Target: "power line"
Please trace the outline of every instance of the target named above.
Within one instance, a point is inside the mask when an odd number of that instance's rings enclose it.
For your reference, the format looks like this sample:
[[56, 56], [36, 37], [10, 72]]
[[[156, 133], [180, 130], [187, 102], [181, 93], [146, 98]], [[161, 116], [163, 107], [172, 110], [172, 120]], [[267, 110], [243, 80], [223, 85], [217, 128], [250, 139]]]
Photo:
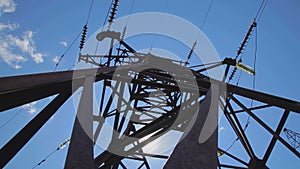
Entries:
[[82, 49], [83, 49], [85, 42], [87, 32], [88, 28], [88, 24], [91, 12], [93, 5], [94, 0], [92, 0], [90, 6], [89, 10], [88, 11], [88, 15], [86, 21], [86, 23], [83, 27], [81, 37], [79, 48], [80, 50], [80, 54]]
[[0, 126], [0, 129], [4, 127], [6, 125], [18, 115], [27, 107], [24, 107], [21, 109], [16, 113], [12, 116], [5, 122]]
[[[101, 31], [105, 30], [104, 29], [104, 25], [105, 27], [107, 20], [108, 22], [108, 18], [110, 13], [111, 8], [113, 5], [115, 0], [112, 0], [108, 9], [104, 20], [102, 26], [102, 30]], [[97, 41], [96, 47], [94, 53], [95, 56], [98, 50], [99, 45], [99, 41]], [[100, 64], [102, 61], [103, 60], [100, 60]], [[110, 27], [111, 26], [107, 27], [110, 28]]]
[[63, 58], [72, 47], [76, 41], [77, 41], [81, 34], [81, 31], [80, 31], [77, 36], [76, 36], [72, 42], [62, 55], [61, 55], [59, 60], [56, 64], [54, 69], [53, 72], [55, 72], [58, 66]]
[[84, 29], [79, 32], [77, 36], [76, 36], [72, 42], [62, 55], [60, 57], [57, 63], [56, 64], [54, 69], [53, 72], [55, 72], [58, 66], [61, 62], [64, 57], [67, 53], [72, 47], [76, 41], [77, 41], [81, 34], [82, 34], [82, 36], [80, 44], [81, 49], [82, 49], [85, 41], [85, 36], [83, 39], [83, 35], [86, 36], [87, 29], [87, 25], [89, 21], [90, 17], [90, 16], [94, 2], [94, 0], [91, 0], [91, 3], [89, 8], [87, 17], [86, 22], [84, 26]]
[[109, 7], [106, 15], [104, 21], [102, 25], [102, 30], [103, 30], [107, 20], [108, 20], [109, 13], [111, 8], [110, 8], [113, 4], [114, 0], [112, 0], [110, 4], [110, 7]]
[[122, 36], [121, 34], [121, 39], [122, 41], [125, 37], [125, 35], [129, 21], [131, 13], [132, 14], [135, 2], [135, 0], [132, 0], [131, 7], [129, 13], [129, 17], [128, 15], [126, 23], [123, 29]]
[[192, 46], [187, 57], [187, 61], [185, 63], [187, 66], [189, 63], [190, 59], [197, 44], [197, 42], [201, 33], [202, 30], [205, 24], [207, 19], [212, 7], [214, 0], [211, 0], [211, 1], [207, 10], [205, 14], [204, 18], [200, 27], [200, 31], [199, 31], [195, 41]]
[[[254, 47], [255, 45], [254, 52], [254, 62], [253, 67], [256, 72], [256, 68], [257, 54], [258, 42], [257, 38], [258, 40], [257, 35], [257, 27], [255, 27], [255, 43]], [[244, 127], [244, 132], [247, 129], [250, 123], [250, 115], [248, 115], [246, 123]], [[252, 84], [252, 90], [255, 90], [256, 79], [256, 75], [254, 73]], [[251, 101], [250, 108], [254, 107], [253, 106], [253, 104], [254, 100], [252, 99]]]
[[[256, 26], [255, 31], [255, 43], [254, 47], [255, 45], [254, 50], [254, 62], [253, 67], [256, 72], [256, 66], [257, 56], [258, 42], [258, 38], [257, 33], [258, 35], [257, 30], [258, 30]], [[256, 75], [253, 76], [252, 86], [252, 90], [255, 90], [256, 80]], [[251, 105], [251, 109], [253, 105], [253, 100], [252, 98]]]
[[42, 160], [31, 169], [33, 169], [41, 165], [42, 164], [55, 153], [60, 150], [64, 149], [70, 142], [70, 138], [67, 139], [67, 140], [62, 143], [53, 151], [49, 154]]
[[263, 0], [259, 8], [255, 18], [257, 19], [257, 21], [260, 19], [264, 11], [267, 4], [268, 4], [269, 0]]
[[[260, 6], [259, 7], [255, 17], [248, 31], [239, 48], [235, 57], [236, 60], [240, 55], [241, 55], [245, 48], [249, 39], [250, 39], [250, 36], [253, 30], [253, 29], [257, 27], [257, 23], [261, 17], [267, 5], [268, 1], [269, 0], [263, 0]], [[237, 70], [237, 67], [234, 67], [230, 76], [229, 75], [228, 83], [232, 80]], [[240, 63], [242, 60], [242, 55], [239, 60]], [[238, 82], [237, 83], [238, 85]]]
[[209, 14], [213, 4], [214, 0], [210, 0], [212, 1], [210, 3], [207, 11], [204, 18], [200, 28], [200, 30], [202, 30], [205, 23]]
[[94, 2], [94, 0], [92, 0], [90, 5], [90, 9], [89, 7], [87, 18], [86, 21], [86, 25], [87, 25], [89, 20], [92, 9]]
[[[255, 29], [255, 41], [254, 56], [254, 70], [256, 70], [256, 66], [257, 54], [258, 43], [257, 32], [257, 26]], [[248, 115], [246, 122], [243, 129], [244, 133], [246, 131], [250, 123], [250, 115]], [[240, 138], [236, 138], [231, 144], [225, 151], [226, 152], [230, 150], [233, 146], [239, 139]], [[256, 83], [255, 79], [256, 79], [255, 77], [257, 76], [254, 75], [252, 83], [252, 90], [255, 90], [255, 81]], [[239, 80], [241, 76], [241, 73], [240, 72], [237, 82], [237, 86], [239, 81]], [[252, 108], [253, 106], [253, 98], [251, 101], [250, 107]]]
[[[151, 52], [155, 43], [156, 43], [156, 38], [158, 37], [154, 36], [152, 39], [152, 41], [150, 47], [149, 52]], [[169, 4], [169, 0], [165, 0], [165, 3], [162, 9], [162, 10], [167, 12], [167, 8]]]
[[[237, 60], [239, 56], [240, 56], [240, 57], [238, 61], [239, 63], [242, 62], [242, 57], [241, 55], [245, 49], [247, 45], [249, 39], [252, 34], [254, 28], [258, 26], [257, 25], [256, 19], [254, 19], [247, 32], [238, 49], [236, 55], [234, 59]], [[228, 81], [228, 83], [232, 80], [237, 70], [237, 66], [235, 66], [230, 75]]]
[[[255, 41], [254, 48], [254, 62], [253, 67], [256, 72], [257, 51], [258, 49], [258, 38], [257, 27], [255, 24], [254, 30], [255, 34], [255, 38], [254, 43]], [[259, 14], [260, 17], [262, 13], [265, 8], [267, 2], [265, 3], [264, 4], [265, 0], [264, 0], [260, 7], [254, 20], [254, 23]], [[245, 126], [244, 125], [243, 131], [246, 131], [250, 123], [250, 115], [248, 115]], [[255, 90], [256, 79], [256, 75], [254, 73], [252, 84], [252, 90]], [[232, 143], [225, 151], [225, 152], [229, 151], [232, 147], [239, 139], [240, 138], [236, 138]], [[253, 98], [251, 101], [250, 107], [252, 108], [253, 106]], [[237, 81], [237, 86], [241, 76], [241, 72], [240, 74]], [[237, 58], [238, 54], [236, 57]]]

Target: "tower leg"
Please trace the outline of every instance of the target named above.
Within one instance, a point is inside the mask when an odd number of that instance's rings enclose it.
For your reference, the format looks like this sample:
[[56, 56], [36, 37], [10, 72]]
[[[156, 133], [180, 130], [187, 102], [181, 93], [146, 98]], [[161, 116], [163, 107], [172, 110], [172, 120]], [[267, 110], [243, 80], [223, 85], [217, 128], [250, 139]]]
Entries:
[[[170, 157], [164, 167], [164, 169], [172, 169], [176, 168], [187, 169], [212, 169], [217, 168], [217, 124], [218, 120], [217, 116], [218, 112], [218, 102], [213, 98], [212, 93], [213, 93], [212, 88], [217, 86], [212, 85], [211, 89], [208, 91], [204, 101], [200, 104], [196, 120], [191, 129], [183, 139], [178, 143]], [[218, 91], [218, 87], [214, 89]], [[214, 98], [219, 98], [218, 96]]]
[[93, 88], [94, 76], [88, 76], [85, 80], [81, 97], [73, 129], [70, 143], [65, 166], [66, 169], [94, 169], [93, 144]]

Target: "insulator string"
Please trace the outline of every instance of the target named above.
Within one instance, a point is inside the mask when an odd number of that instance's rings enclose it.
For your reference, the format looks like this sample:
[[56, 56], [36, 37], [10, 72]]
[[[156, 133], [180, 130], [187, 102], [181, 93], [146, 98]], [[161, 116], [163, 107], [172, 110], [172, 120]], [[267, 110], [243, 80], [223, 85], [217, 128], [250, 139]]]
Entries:
[[191, 49], [187, 58], [187, 62], [189, 62], [191, 57], [191, 55], [192, 55], [197, 43], [201, 33], [206, 22], [209, 14], [212, 8], [214, 0], [211, 0], [211, 1], [205, 14], [204, 18], [200, 27], [200, 30], [197, 35], [196, 38], [195, 42], [194, 42], [192, 47], [191, 48]]
[[[241, 55], [245, 48], [249, 39], [250, 39], [251, 34], [253, 31], [253, 29], [257, 27], [257, 23], [258, 21], [261, 17], [265, 9], [268, 2], [268, 0], [263, 0], [261, 4], [253, 21], [248, 31], [239, 48], [235, 57], [236, 60], [240, 55]], [[237, 68], [238, 67], [234, 67], [228, 79], [228, 83], [232, 80], [236, 72]], [[239, 62], [242, 62], [242, 55], [239, 60]], [[255, 68], [254, 69], [255, 71]]]
[[86, 22], [84, 26], [82, 31], [80, 31], [80, 32], [76, 37], [65, 51], [60, 57], [57, 63], [56, 64], [54, 69], [53, 71], [54, 73], [64, 57], [76, 41], [77, 41], [81, 34], [81, 38], [80, 45], [79, 44], [80, 52], [84, 46], [86, 36], [87, 32], [87, 27], [90, 17], [92, 9], [94, 2], [94, 0], [91, 0], [91, 3], [89, 8], [87, 17]]
[[110, 15], [108, 20], [109, 24], [108, 28], [110, 29], [111, 26], [116, 16], [118, 4], [119, 2], [119, 0], [114, 0], [112, 4], [111, 9]]
[[122, 32], [121, 39], [122, 41], [125, 37], [126, 32], [127, 30], [127, 28], [129, 21], [131, 13], [132, 14], [134, 6], [135, 0], [132, 0], [131, 8], [129, 12], [129, 17], [128, 15], [127, 20]]
[[88, 28], [86, 23], [83, 27], [81, 37], [79, 48], [80, 48], [80, 53], [83, 48], [85, 43], [85, 41]]

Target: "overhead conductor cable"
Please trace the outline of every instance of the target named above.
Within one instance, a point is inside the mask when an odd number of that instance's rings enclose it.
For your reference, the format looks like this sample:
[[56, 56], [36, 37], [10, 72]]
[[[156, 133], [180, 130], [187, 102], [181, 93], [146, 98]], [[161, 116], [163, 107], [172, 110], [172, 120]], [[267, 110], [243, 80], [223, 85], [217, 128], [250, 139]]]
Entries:
[[42, 160], [31, 169], [33, 169], [41, 165], [42, 164], [56, 152], [65, 148], [70, 142], [70, 138], [68, 138], [68, 139], [59, 145], [53, 152], [48, 155]]

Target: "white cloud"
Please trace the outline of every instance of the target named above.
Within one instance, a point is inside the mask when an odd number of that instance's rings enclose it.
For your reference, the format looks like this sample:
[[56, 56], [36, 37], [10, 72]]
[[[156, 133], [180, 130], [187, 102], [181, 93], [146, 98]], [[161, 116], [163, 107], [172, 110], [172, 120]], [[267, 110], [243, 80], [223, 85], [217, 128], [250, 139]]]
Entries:
[[[4, 35], [0, 36], [1, 40], [0, 41], [0, 58], [9, 65], [13, 67], [14, 68], [18, 69], [22, 67], [19, 63], [24, 62], [28, 60], [24, 55], [28, 55], [37, 63], [41, 63], [45, 60], [42, 58], [46, 55], [36, 51], [36, 48], [35, 43], [33, 39], [34, 32], [32, 31], [25, 31], [21, 37], [12, 35], [13, 34]], [[13, 28], [15, 26], [6, 26], [9, 28]]]
[[59, 62], [59, 58], [60, 57], [56, 56], [51, 60], [55, 63], [58, 63]]
[[32, 31], [25, 31], [23, 34], [23, 36], [21, 38], [16, 36], [11, 35], [7, 35], [6, 37], [10, 45], [19, 49], [21, 52], [29, 54], [33, 59], [36, 63], [41, 63], [44, 61], [43, 58], [46, 55], [38, 52], [36, 52], [36, 50], [35, 43], [33, 39], [34, 32]]
[[59, 43], [65, 47], [67, 46], [67, 42], [63, 41], [62, 41]]
[[22, 62], [28, 61], [27, 60], [27, 58], [19, 54], [16, 54], [13, 50], [9, 43], [5, 40], [7, 39], [0, 39], [0, 58], [9, 65], [16, 69], [19, 69], [23, 67], [19, 64]]
[[225, 130], [225, 127], [221, 126], [219, 130], [221, 132]]
[[30, 107], [28, 111], [28, 113], [33, 114], [37, 112], [37, 108], [35, 107]]
[[[45, 54], [38, 52], [37, 52], [35, 43], [33, 37], [35, 33], [34, 32], [30, 30], [26, 31], [20, 36], [14, 35], [10, 33], [10, 32], [15, 30], [19, 28], [19, 24], [13, 24], [7, 23], [9, 24], [1, 23], [0, 21], [0, 59], [1, 59], [10, 66], [16, 69], [18, 69], [22, 68], [21, 63], [29, 60], [26, 56], [30, 56], [34, 61], [36, 63], [41, 63], [45, 60], [42, 58], [46, 55]], [[15, 11], [16, 9], [16, 3], [12, 0], [0, 0], [0, 16], [5, 13], [11, 13]]]
[[0, 23], [0, 31], [9, 30], [7, 31], [12, 31], [16, 30], [19, 26], [18, 24], [6, 24]]
[[4, 13], [11, 13], [15, 11], [16, 9], [16, 2], [15, 4], [14, 0], [0, 0], [0, 16]]
[[18, 69], [22, 68], [22, 66], [21, 66], [17, 64], [13, 66], [13, 68]]
[[37, 101], [36, 103], [36, 101], [29, 103], [22, 106], [22, 107], [26, 109], [29, 114], [33, 114], [37, 112], [38, 110], [36, 106]]

